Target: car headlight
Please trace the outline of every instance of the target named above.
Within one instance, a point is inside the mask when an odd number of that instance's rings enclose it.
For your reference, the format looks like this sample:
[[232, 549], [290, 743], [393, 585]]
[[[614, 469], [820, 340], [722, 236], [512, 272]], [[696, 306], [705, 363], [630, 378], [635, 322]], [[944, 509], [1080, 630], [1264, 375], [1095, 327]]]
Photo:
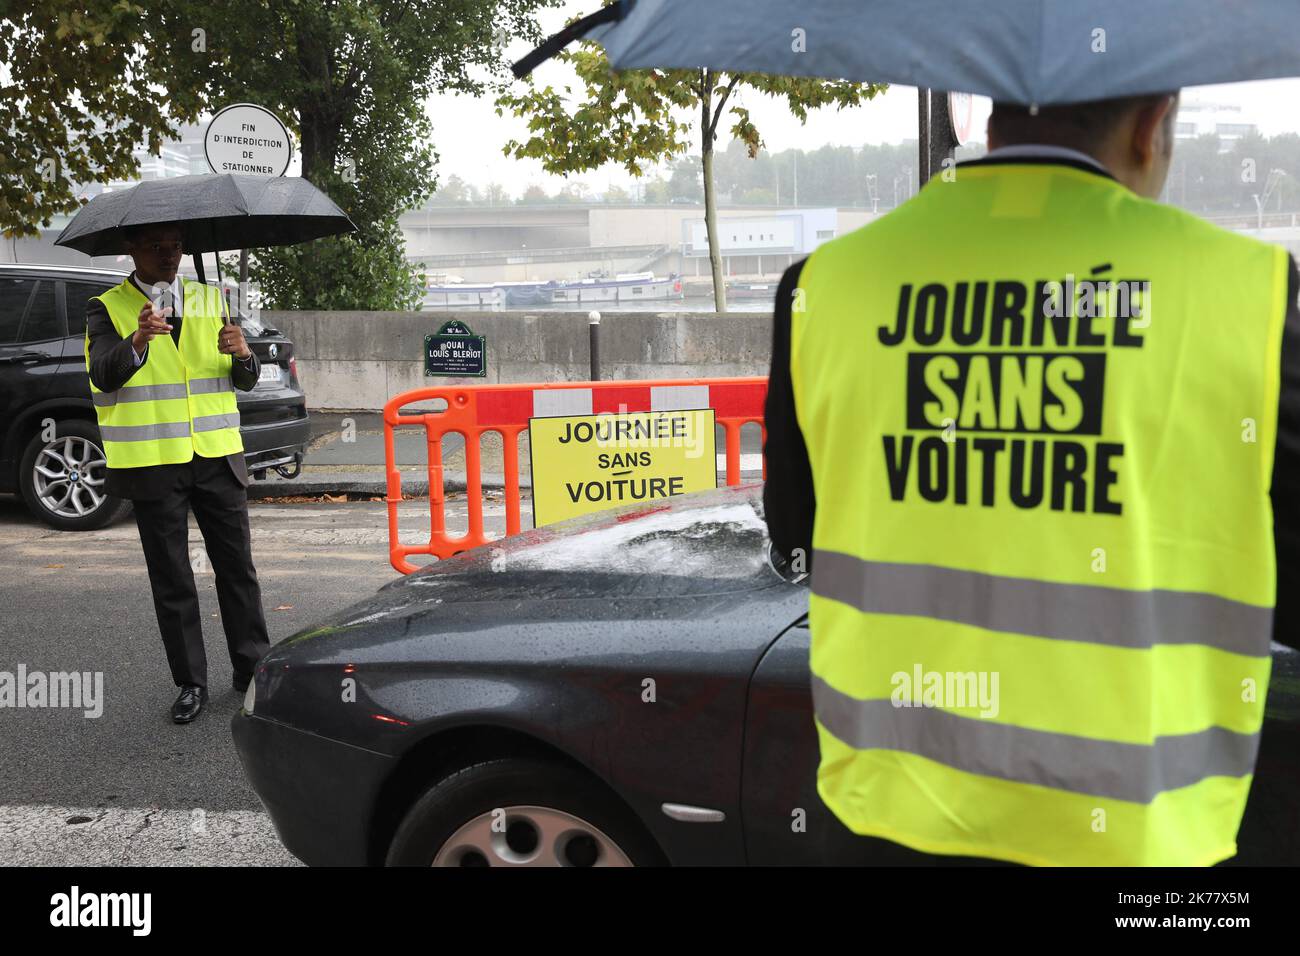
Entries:
[[250, 681], [244, 697], [243, 706], [244, 711], [250, 715], [254, 713], [255, 700], [256, 696], [256, 678], [250, 680]]

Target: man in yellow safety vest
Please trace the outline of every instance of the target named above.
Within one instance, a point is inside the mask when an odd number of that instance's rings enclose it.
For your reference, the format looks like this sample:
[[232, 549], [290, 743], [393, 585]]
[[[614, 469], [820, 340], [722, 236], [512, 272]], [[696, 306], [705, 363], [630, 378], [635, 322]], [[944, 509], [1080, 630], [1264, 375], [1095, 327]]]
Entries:
[[207, 666], [189, 544], [187, 516], [192, 507], [211, 563], [237, 691], [245, 691], [257, 660], [270, 648], [258, 581], [252, 559], [246, 492], [248, 482], [235, 390], [251, 390], [259, 379], [259, 362], [237, 324], [228, 323], [221, 290], [177, 276], [182, 250], [182, 231], [175, 223], [128, 228], [125, 239], [136, 268], [122, 283], [88, 302], [85, 353], [91, 391], [106, 459], [105, 492], [132, 500], [147, 567], [156, 614], [174, 683], [181, 689], [171, 711], [174, 722], [185, 723], [197, 718], [207, 698]]
[[995, 860], [1034, 865], [1208, 865], [1231, 857], [1252, 779], [1270, 672], [1270, 638], [1295, 643], [1292, 602], [1300, 576], [1300, 318], [1295, 265], [1283, 249], [1221, 229], [1160, 202], [1172, 155], [1178, 95], [1173, 93], [1041, 108], [994, 104], [987, 156], [932, 178], [912, 200], [857, 231], [828, 242], [786, 273], [778, 293], [767, 417], [765, 510], [774, 547], [809, 570], [812, 692], [820, 745], [819, 794], [863, 852], [831, 859]]

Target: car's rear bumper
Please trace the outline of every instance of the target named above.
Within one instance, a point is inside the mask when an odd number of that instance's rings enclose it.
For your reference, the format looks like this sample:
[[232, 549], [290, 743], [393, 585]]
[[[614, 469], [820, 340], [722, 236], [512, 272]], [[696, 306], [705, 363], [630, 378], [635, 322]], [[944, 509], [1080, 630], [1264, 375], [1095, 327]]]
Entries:
[[[301, 396], [296, 403], [258, 407], [252, 403], [241, 406], [241, 435], [244, 445], [246, 465], [250, 475], [278, 466], [301, 465], [305, 458], [306, 448], [311, 436], [311, 423]], [[273, 417], [277, 419], [256, 423], [256, 417]]]
[[391, 769], [393, 758], [303, 731], [241, 711], [232, 720], [233, 737], [244, 771], [268, 812], [282, 842], [297, 858], [312, 866], [362, 866], [368, 863], [370, 824], [378, 792]]

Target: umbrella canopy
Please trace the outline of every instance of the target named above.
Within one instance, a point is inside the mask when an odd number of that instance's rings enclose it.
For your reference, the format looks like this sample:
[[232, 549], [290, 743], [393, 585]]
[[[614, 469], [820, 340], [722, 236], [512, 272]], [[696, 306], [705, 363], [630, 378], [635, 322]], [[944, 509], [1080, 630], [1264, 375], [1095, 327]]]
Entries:
[[226, 174], [205, 174], [144, 181], [128, 189], [98, 195], [79, 211], [54, 242], [93, 256], [125, 254], [122, 226], [176, 222], [182, 228], [185, 253], [191, 254], [258, 247], [291, 245], [321, 237], [355, 231], [353, 223], [328, 197], [307, 180], [297, 177], [263, 177]]
[[[1300, 75], [1300, 3], [1291, 0], [909, 0], [622, 0], [569, 31], [601, 42], [615, 68], [696, 68], [893, 83], [987, 95], [997, 101], [1045, 105], [1159, 92], [1188, 86]], [[559, 34], [517, 65], [516, 72], [529, 70], [570, 38]]]

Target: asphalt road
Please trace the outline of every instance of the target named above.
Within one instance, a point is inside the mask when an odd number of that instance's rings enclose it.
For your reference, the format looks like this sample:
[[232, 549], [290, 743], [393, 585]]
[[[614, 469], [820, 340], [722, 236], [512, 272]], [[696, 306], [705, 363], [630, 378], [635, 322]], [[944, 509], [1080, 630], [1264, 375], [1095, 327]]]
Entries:
[[[196, 723], [172, 725], [168, 712], [175, 695], [158, 632], [134, 519], [92, 533], [54, 532], [31, 517], [18, 499], [0, 495], [0, 670], [102, 672], [103, 714], [94, 719], [71, 709], [0, 709], [0, 864], [291, 864], [241, 771], [228, 726], [243, 697], [233, 690], [211, 570], [196, 572], [209, 655], [210, 703]], [[283, 504], [251, 503], [254, 554], [273, 644], [333, 612], [361, 600], [398, 574], [388, 565], [385, 507], [382, 502]], [[400, 506], [404, 540], [427, 521], [427, 502], [413, 501]], [[487, 528], [501, 534], [505, 523], [502, 504], [485, 506]], [[452, 499], [447, 510], [449, 527], [463, 527], [464, 502]], [[201, 537], [191, 518], [191, 555], [206, 563]]]

